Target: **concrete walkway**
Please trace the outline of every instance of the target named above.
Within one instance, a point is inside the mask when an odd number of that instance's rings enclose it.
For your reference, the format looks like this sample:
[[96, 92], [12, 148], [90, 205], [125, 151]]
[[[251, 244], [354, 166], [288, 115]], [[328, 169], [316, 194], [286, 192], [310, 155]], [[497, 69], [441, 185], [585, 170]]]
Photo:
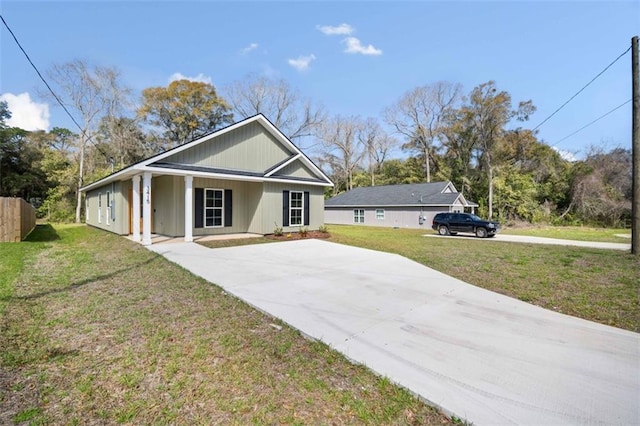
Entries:
[[[482, 239], [482, 241], [514, 242], [521, 243], [556, 245], [568, 246], [587, 247], [603, 249], [631, 251], [631, 243], [620, 243], [598, 242], [558, 239], [542, 237], [527, 236], [504, 234], [498, 234], [492, 238]], [[442, 236], [436, 233], [424, 234], [429, 237], [448, 238], [469, 238], [478, 239], [474, 236], [469, 234], [461, 234], [454, 236]]]
[[156, 244], [149, 248], [273, 316], [281, 319], [303, 333], [326, 343], [349, 358], [398, 383], [448, 413], [477, 424], [616, 424], [625, 425], [640, 424], [640, 338], [639, 334], [556, 313], [467, 284], [399, 256], [317, 240], [296, 241], [216, 249], [208, 249], [195, 243]]

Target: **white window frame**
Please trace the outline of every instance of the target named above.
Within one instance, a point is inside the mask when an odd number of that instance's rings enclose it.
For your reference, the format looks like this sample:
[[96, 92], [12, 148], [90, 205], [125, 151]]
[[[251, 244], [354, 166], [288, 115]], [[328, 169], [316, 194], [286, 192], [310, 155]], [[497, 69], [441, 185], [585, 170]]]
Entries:
[[102, 223], [102, 213], [101, 209], [102, 205], [102, 195], [100, 191], [98, 194], [98, 223]]
[[[224, 227], [224, 190], [217, 188], [205, 188], [204, 193], [204, 204], [203, 215], [204, 213], [203, 223], [205, 228], [220, 228]], [[220, 225], [207, 225], [207, 211], [210, 211], [220, 210]], [[221, 205], [218, 207], [214, 206], [210, 207], [207, 206], [207, 195], [210, 191], [214, 193], [214, 196], [213, 200], [215, 200], [215, 193], [219, 191], [221, 195], [220, 197]], [[215, 216], [212, 216], [212, 220], [215, 221]]]
[[[304, 191], [290, 191], [289, 196], [289, 226], [304, 226]], [[293, 205], [293, 198], [294, 194], [299, 194], [300, 200], [300, 205], [295, 207]], [[293, 211], [299, 211], [299, 223], [294, 223], [293, 218], [294, 220]]]
[[353, 212], [353, 219], [354, 223], [358, 224], [359, 223], [365, 223], [365, 210], [363, 209], [354, 209]]
[[383, 209], [376, 209], [376, 219], [379, 220], [385, 220], [385, 210]]
[[111, 199], [111, 195], [110, 191], [106, 191], [106, 207], [105, 211], [106, 215], [106, 219], [105, 223], [106, 225], [110, 225], [110, 209]]

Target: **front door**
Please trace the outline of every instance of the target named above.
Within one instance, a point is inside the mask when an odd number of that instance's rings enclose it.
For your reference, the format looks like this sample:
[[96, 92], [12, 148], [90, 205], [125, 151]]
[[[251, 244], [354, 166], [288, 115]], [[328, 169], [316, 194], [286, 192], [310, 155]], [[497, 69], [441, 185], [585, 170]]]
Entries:
[[[133, 193], [132, 188], [129, 188], [128, 196], [129, 206], [129, 234], [133, 234]], [[136, 219], [139, 221], [139, 228], [142, 233], [143, 227], [143, 197], [140, 193], [140, 207], [139, 209], [140, 213], [140, 217]], [[151, 215], [151, 232], [154, 233], [153, 226], [153, 212]], [[153, 211], [153, 197], [152, 199], [151, 213]]]

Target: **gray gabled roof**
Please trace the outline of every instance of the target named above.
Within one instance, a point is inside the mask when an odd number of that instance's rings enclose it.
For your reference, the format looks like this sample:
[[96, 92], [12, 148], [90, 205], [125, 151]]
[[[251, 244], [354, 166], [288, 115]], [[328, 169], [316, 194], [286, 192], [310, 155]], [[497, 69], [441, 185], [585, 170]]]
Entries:
[[422, 205], [443, 206], [453, 205], [458, 200], [465, 205], [476, 205], [472, 203], [468, 203], [461, 194], [457, 192], [452, 182], [443, 182], [391, 185], [367, 187], [359, 187], [333, 197], [325, 201], [325, 207], [329, 208], [333, 207], [384, 206], [418, 206]]

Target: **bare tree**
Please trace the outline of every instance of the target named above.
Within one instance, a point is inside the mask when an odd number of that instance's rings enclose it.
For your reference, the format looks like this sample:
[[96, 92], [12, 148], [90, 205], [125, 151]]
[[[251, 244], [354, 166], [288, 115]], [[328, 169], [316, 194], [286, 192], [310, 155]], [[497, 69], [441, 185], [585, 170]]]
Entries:
[[371, 185], [375, 187], [375, 174], [379, 172], [390, 151], [398, 145], [398, 141], [386, 133], [382, 128], [376, 119], [369, 118], [363, 122], [357, 135], [359, 143], [366, 151], [368, 158], [368, 166], [371, 179]]
[[[321, 156], [319, 159], [320, 164], [331, 169], [334, 178], [340, 182], [344, 182], [346, 190], [353, 189], [353, 172], [359, 167], [366, 152], [365, 148], [358, 137], [363, 127], [362, 120], [358, 117], [344, 117], [339, 115], [325, 122], [319, 132], [319, 138], [322, 148]], [[334, 188], [335, 192], [339, 188]]]
[[225, 96], [235, 113], [243, 118], [249, 117], [260, 113], [264, 115], [280, 130], [299, 147], [301, 139], [310, 136], [314, 136], [325, 118], [325, 114], [321, 107], [316, 106], [308, 99], [304, 98], [283, 79], [277, 80], [251, 74], [243, 80], [234, 82], [225, 89]]
[[119, 72], [114, 68], [95, 66], [91, 66], [82, 60], [75, 60], [71, 62], [60, 64], [55, 64], [48, 70], [47, 75], [57, 88], [58, 96], [77, 121], [80, 128], [77, 146], [78, 176], [77, 187], [78, 187], [75, 219], [76, 223], [80, 223], [82, 202], [82, 197], [79, 190], [83, 185], [85, 171], [84, 167], [85, 157], [85, 151], [88, 143], [94, 136], [101, 118], [119, 111], [128, 95], [129, 91], [120, 85]]
[[404, 149], [418, 153], [424, 157], [424, 165], [427, 182], [431, 181], [431, 171], [430, 164], [435, 144], [439, 141], [445, 117], [450, 109], [454, 108], [460, 99], [461, 85], [442, 81], [432, 84], [418, 87], [405, 93], [396, 103], [385, 109], [384, 114], [385, 122], [394, 127], [397, 132], [405, 137], [406, 142], [403, 146]]

